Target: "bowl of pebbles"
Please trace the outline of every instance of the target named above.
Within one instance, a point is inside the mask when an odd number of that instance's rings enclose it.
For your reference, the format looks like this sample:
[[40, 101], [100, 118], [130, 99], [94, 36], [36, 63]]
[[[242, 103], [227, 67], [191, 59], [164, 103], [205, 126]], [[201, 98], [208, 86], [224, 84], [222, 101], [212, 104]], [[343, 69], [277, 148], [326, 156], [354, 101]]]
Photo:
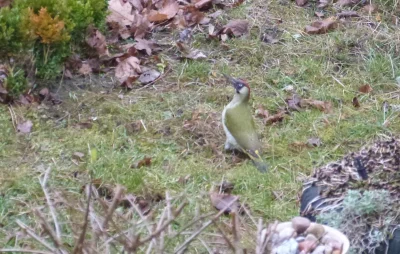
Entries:
[[302, 217], [295, 217], [289, 222], [275, 223], [262, 231], [262, 242], [264, 243], [265, 249], [264, 253], [279, 254], [344, 254], [348, 253], [349, 247], [349, 240], [343, 233], [331, 227], [316, 223], [312, 223], [309, 219]]

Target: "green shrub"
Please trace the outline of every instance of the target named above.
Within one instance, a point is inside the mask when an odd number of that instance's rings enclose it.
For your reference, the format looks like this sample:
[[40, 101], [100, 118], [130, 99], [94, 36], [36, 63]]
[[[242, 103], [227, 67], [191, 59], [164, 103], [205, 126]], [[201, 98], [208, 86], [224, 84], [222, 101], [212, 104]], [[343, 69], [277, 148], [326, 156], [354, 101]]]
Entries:
[[[16, 56], [29, 53], [34, 57], [35, 66], [37, 69], [36, 75], [40, 78], [54, 78], [60, 74], [62, 65], [66, 58], [73, 53], [84, 54], [85, 40], [86, 30], [89, 25], [93, 25], [101, 30], [105, 29], [105, 19], [107, 15], [107, 0], [14, 0], [11, 7], [0, 8], [0, 53], [4, 56]], [[46, 30], [46, 24], [59, 24], [60, 32], [60, 38], [45, 41], [42, 36], [38, 35], [40, 28], [42, 32]], [[41, 10], [45, 10], [46, 15], [41, 15]], [[32, 22], [32, 18], [35, 18], [36, 23]]]
[[15, 99], [16, 98], [27, 90], [28, 84], [24, 71], [22, 69], [18, 69], [10, 68], [8, 72], [8, 76], [7, 77], [4, 81], [3, 87], [7, 90], [8, 94], [7, 95], [11, 98]]

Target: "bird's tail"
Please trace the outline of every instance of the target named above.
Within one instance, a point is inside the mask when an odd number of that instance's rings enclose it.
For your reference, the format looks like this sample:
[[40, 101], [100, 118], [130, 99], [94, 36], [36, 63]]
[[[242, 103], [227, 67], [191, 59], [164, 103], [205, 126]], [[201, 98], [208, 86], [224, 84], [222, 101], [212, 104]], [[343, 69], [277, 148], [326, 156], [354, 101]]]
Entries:
[[252, 161], [256, 168], [261, 172], [266, 172], [268, 168], [268, 166], [264, 161], [261, 156], [258, 150], [248, 150], [246, 151], [242, 151], [246, 154], [247, 154]]

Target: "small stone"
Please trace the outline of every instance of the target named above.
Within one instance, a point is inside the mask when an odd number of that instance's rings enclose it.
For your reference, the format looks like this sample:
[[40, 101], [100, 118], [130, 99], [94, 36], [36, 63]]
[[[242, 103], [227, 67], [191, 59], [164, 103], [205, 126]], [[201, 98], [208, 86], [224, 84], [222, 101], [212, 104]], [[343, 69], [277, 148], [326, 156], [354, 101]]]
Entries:
[[278, 242], [282, 242], [287, 240], [293, 237], [295, 237], [295, 230], [291, 227], [287, 227], [289, 228], [285, 228], [279, 232], [279, 238]]
[[280, 246], [276, 247], [272, 250], [272, 254], [296, 254], [299, 244], [292, 238], [288, 240], [283, 242]]
[[325, 230], [323, 226], [319, 224], [314, 224], [310, 226], [306, 231], [306, 233], [312, 234], [316, 237], [318, 238], [316, 239], [321, 239], [324, 235], [325, 234]]
[[309, 227], [311, 223], [309, 219], [302, 217], [298, 216], [300, 217], [294, 217], [292, 220], [292, 226], [297, 233], [300, 234], [301, 234], [306, 231]]
[[321, 241], [324, 245], [331, 247], [333, 251], [334, 250], [341, 249], [342, 245], [339, 241], [335, 240], [331, 235], [328, 234], [322, 238]]
[[325, 246], [325, 250], [324, 254], [332, 254], [333, 250], [334, 249], [330, 246]]
[[301, 236], [297, 237], [296, 240], [297, 242], [301, 242], [305, 240], [305, 237]]
[[326, 249], [325, 246], [321, 245], [317, 247], [316, 247], [312, 253], [313, 254], [324, 254], [326, 253]]
[[340, 254], [343, 252], [340, 250], [335, 250], [331, 253], [334, 254]]
[[306, 241], [301, 242], [298, 244], [298, 248], [301, 253], [309, 253], [315, 249], [317, 245], [317, 243], [312, 241], [304, 240]]
[[308, 234], [305, 239], [307, 241], [309, 241], [318, 242], [318, 238], [312, 234]]

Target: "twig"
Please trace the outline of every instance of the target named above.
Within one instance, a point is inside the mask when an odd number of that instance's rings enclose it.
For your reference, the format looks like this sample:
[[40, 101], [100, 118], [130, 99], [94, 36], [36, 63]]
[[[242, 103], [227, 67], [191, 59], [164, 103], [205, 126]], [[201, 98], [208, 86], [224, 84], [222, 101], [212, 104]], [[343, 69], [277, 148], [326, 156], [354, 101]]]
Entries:
[[53, 252], [49, 252], [37, 250], [21, 249], [0, 249], [0, 253], [7, 252], [24, 253], [28, 253], [45, 254], [54, 254]]
[[123, 191], [123, 188], [119, 185], [117, 185], [115, 193], [115, 195], [111, 204], [108, 209], [107, 214], [104, 221], [103, 222], [102, 226], [102, 230], [106, 230], [108, 226], [108, 222], [109, 222], [115, 210], [116, 209]]
[[15, 130], [16, 132], [17, 130], [15, 116], [15, 114], [14, 109], [13, 111], [11, 104], [8, 108], [10, 112], [12, 123]]
[[44, 230], [50, 237], [52, 239], [55, 246], [58, 250], [61, 246], [62, 248], [62, 243], [60, 239], [60, 238], [57, 237], [54, 231], [50, 225], [48, 223], [41, 212], [37, 209], [35, 209], [34, 212], [38, 217], [40, 220]]
[[[171, 198], [168, 191], [166, 191], [166, 201], [167, 215], [167, 219], [170, 220], [171, 218]], [[167, 232], [169, 236], [172, 232], [172, 228], [171, 225], [169, 225], [167, 231]]]
[[238, 221], [238, 217], [236, 212], [232, 212], [232, 225], [233, 239], [234, 243], [233, 244], [236, 251], [236, 253], [241, 253], [240, 249], [240, 238], [238, 228], [239, 225]]
[[216, 221], [213, 221], [213, 223], [224, 239], [230, 248], [232, 249], [233, 253], [236, 253], [236, 249], [235, 246], [234, 246], [226, 235], [224, 231], [222, 229], [217, 223]]
[[[164, 236], [165, 232], [163, 230], [160, 234], [159, 244], [158, 249], [159, 249], [159, 253], [163, 253], [164, 245]], [[163, 212], [157, 226], [157, 230], [159, 230], [160, 229], [165, 217], [168, 212], [168, 208], [165, 208], [163, 211]], [[169, 228], [171, 224], [169, 224], [167, 228]], [[168, 219], [170, 219], [169, 217]]]
[[19, 220], [16, 220], [16, 222], [18, 225], [20, 227], [25, 230], [28, 235], [29, 235], [53, 253], [55, 253], [56, 250], [48, 243], [35, 234], [33, 230]]
[[174, 221], [177, 216], [179, 216], [183, 209], [188, 203], [186, 201], [180, 205], [175, 212], [172, 218], [168, 220], [167, 221], [166, 223], [150, 235], [145, 238], [138, 243], [141, 245], [151, 240], [155, 237], [156, 237], [169, 225]]
[[225, 211], [228, 208], [237, 201], [239, 197], [236, 197], [230, 202], [222, 209], [210, 220], [207, 222], [199, 229], [194, 233], [181, 245], [174, 251], [174, 253], [178, 253], [188, 245], [203, 231], [210, 225], [220, 217]]
[[82, 252], [84, 240], [85, 240], [85, 236], [88, 224], [88, 219], [90, 208], [90, 204], [92, 193], [91, 188], [92, 190], [92, 182], [90, 182], [89, 187], [89, 191], [87, 205], [85, 213], [85, 219], [84, 224], [82, 227], [82, 231], [76, 244], [73, 251], [74, 254], [78, 254], [78, 253]]
[[206, 243], [201, 237], [196, 238], [201, 242], [208, 252], [209, 254], [213, 254], [214, 253]]
[[171, 237], [175, 237], [179, 235], [183, 232], [188, 228], [190, 227], [201, 220], [206, 218], [214, 214], [214, 212], [210, 213], [209, 213], [201, 216], [195, 219], [191, 222], [183, 227], [179, 232], [176, 233]]
[[57, 238], [60, 239], [61, 237], [61, 232], [58, 223], [56, 215], [55, 210], [51, 202], [50, 196], [46, 189], [46, 185], [51, 169], [51, 167], [48, 167], [43, 178], [44, 179], [39, 179], [40, 184], [45, 195], [46, 200], [50, 210], [51, 215], [53, 219], [54, 224]]

